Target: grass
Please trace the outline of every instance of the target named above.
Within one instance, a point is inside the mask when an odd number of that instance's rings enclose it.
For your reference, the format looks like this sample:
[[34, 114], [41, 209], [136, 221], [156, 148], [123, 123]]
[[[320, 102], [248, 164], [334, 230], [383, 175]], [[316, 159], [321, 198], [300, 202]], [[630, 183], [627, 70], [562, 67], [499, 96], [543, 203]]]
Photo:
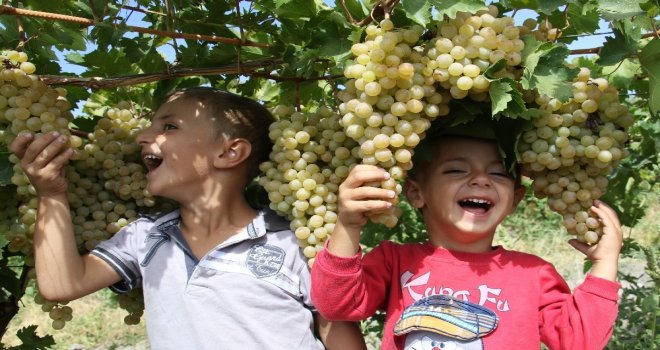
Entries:
[[127, 314], [125, 310], [121, 309], [111, 297], [112, 292], [106, 289], [69, 303], [73, 310], [74, 319], [67, 323], [64, 329], [57, 331], [50, 326], [51, 321], [47, 313], [43, 312], [40, 306], [33, 301], [34, 292], [28, 293], [22, 300], [23, 304], [18, 314], [12, 321], [2, 341], [7, 346], [15, 346], [21, 344], [20, 340], [15, 336], [17, 330], [31, 324], [38, 325], [37, 333], [42, 336], [48, 334], [53, 335], [56, 345], [51, 349], [56, 350], [83, 349], [87, 350], [98, 349], [115, 349], [121, 346], [136, 344], [146, 341], [146, 333], [144, 318], [139, 325], [129, 326], [124, 323], [123, 318]]

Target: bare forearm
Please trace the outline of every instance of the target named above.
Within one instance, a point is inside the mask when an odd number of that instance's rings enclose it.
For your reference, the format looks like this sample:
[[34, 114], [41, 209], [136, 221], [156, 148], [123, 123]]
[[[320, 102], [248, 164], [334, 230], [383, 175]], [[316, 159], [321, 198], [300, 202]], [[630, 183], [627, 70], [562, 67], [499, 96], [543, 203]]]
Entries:
[[340, 257], [351, 257], [358, 253], [360, 248], [359, 244], [360, 230], [355, 228], [346, 227], [340, 222], [338, 222], [329, 240], [328, 247], [329, 252]]
[[612, 281], [616, 281], [616, 278], [618, 270], [618, 259], [613, 261], [597, 261], [593, 262], [592, 267], [590, 271], [590, 274], [596, 277]]
[[34, 239], [36, 272], [40, 291], [46, 298], [54, 300], [61, 299], [67, 299], [75, 293], [75, 284], [83, 279], [84, 273], [84, 264], [76, 246], [71, 216], [66, 194], [39, 198], [37, 219]]
[[327, 350], [366, 350], [366, 344], [363, 336], [361, 333], [358, 323], [354, 322], [338, 321], [331, 322], [319, 315], [317, 318], [319, 335]]

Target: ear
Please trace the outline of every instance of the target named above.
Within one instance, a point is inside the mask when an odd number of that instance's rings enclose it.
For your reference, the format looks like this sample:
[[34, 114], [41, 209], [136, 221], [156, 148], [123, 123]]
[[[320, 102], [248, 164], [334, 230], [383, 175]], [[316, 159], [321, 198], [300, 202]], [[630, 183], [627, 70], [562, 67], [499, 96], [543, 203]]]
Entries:
[[516, 209], [521, 200], [524, 198], [526, 191], [526, 187], [521, 185], [519, 185], [514, 189], [514, 193], [513, 204], [511, 209], [511, 213], [513, 213]]
[[225, 140], [218, 148], [218, 152], [214, 158], [214, 166], [220, 169], [229, 168], [233, 168], [244, 162], [248, 158], [251, 153], [251, 143], [245, 139], [241, 138]]
[[417, 180], [407, 179], [404, 185], [404, 191], [409, 202], [413, 207], [418, 208], [423, 208], [425, 204], [423, 196], [423, 191]]

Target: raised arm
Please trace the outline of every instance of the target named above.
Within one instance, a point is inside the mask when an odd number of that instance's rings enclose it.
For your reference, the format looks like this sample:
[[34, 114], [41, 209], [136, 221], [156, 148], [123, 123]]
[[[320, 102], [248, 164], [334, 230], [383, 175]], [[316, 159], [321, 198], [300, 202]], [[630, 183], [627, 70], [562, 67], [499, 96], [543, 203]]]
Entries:
[[367, 165], [357, 165], [352, 169], [347, 178], [339, 187], [339, 196], [338, 219], [328, 244], [328, 249], [332, 254], [343, 257], [349, 257], [355, 255], [359, 250], [360, 232], [362, 228], [368, 221], [368, 215], [374, 212], [385, 210], [390, 207], [395, 196], [395, 192], [377, 187], [367, 186], [367, 183], [380, 182], [389, 178], [389, 172], [375, 166]]
[[611, 281], [616, 281], [616, 277], [618, 270], [618, 260], [623, 241], [621, 225], [618, 217], [616, 213], [611, 207], [600, 201], [595, 201], [591, 211], [597, 215], [603, 226], [603, 233], [598, 243], [594, 245], [589, 245], [578, 241], [574, 239], [569, 242], [573, 247], [583, 253], [591, 260], [592, 264], [590, 275]]
[[64, 168], [74, 152], [68, 145], [68, 138], [56, 132], [37, 137], [28, 133], [19, 134], [9, 148], [20, 160], [20, 165], [37, 191], [38, 206], [34, 237], [34, 247], [36, 274], [40, 292], [47, 299], [55, 301], [66, 301], [78, 298], [119, 281], [120, 277], [111, 267], [102, 260], [94, 256], [88, 255], [81, 256], [76, 245], [71, 215], [67, 197], [67, 184], [64, 174]]

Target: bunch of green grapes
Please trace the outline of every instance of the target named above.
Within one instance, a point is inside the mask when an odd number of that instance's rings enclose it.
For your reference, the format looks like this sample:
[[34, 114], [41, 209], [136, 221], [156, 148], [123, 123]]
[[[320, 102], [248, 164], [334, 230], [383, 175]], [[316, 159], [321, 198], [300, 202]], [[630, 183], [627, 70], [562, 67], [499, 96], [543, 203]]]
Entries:
[[156, 202], [146, 190], [146, 173], [140, 162], [139, 146], [134, 142], [136, 135], [147, 125], [147, 120], [134, 117], [129, 102], [121, 102], [115, 107], [109, 108], [84, 140], [81, 149], [75, 153], [70, 166], [66, 170], [66, 176], [70, 184], [68, 198], [73, 218], [75, 236], [78, 244], [88, 251], [92, 249], [101, 241], [108, 239], [129, 223], [138, 218], [140, 207], [152, 207]]
[[604, 78], [591, 78], [589, 69], [582, 68], [573, 86], [573, 97], [566, 103], [544, 96], [537, 97], [536, 102], [543, 114], [534, 120], [532, 128], [522, 134], [519, 144], [520, 158], [523, 174], [533, 179], [533, 190], [538, 197], [547, 197], [550, 208], [563, 215], [565, 228], [580, 240], [591, 244], [597, 242], [602, 232], [602, 227], [589, 211], [594, 201], [605, 193], [608, 182], [607, 177], [628, 154], [625, 145], [628, 139], [627, 129], [634, 121], [626, 106], [619, 102], [618, 91]]
[[71, 307], [67, 305], [69, 303], [65, 302], [59, 303], [46, 300], [41, 294], [37, 293], [34, 297], [34, 302], [41, 306], [42, 311], [48, 313], [52, 321], [51, 325], [55, 330], [59, 330], [64, 328], [65, 324], [73, 319], [73, 311]]
[[[33, 74], [36, 69], [35, 65], [28, 61], [28, 57], [25, 53], [12, 50], [0, 52], [0, 142], [7, 148], [19, 132], [32, 132], [40, 135], [52, 131], [56, 131], [64, 135], [71, 135], [68, 126], [72, 118], [69, 103], [66, 99], [66, 90], [62, 88], [52, 88], [46, 85]], [[36, 218], [36, 202], [34, 189], [18, 164], [18, 159], [13, 155], [8, 159], [15, 164], [13, 168], [14, 174], [11, 178], [12, 183], [16, 186], [17, 196], [6, 197], [17, 201], [16, 206], [18, 212], [14, 221], [9, 224], [9, 229], [2, 232], [11, 243], [9, 249], [15, 252], [20, 252], [26, 256], [25, 263], [29, 266], [33, 266], [32, 251], [32, 240]]]
[[5, 238], [8, 242], [7, 248], [9, 252], [25, 254], [29, 251], [26, 240], [26, 226], [19, 224], [18, 218], [20, 217], [19, 210], [19, 206], [20, 204], [16, 197], [14, 188], [9, 186], [0, 186], [0, 198], [4, 199], [0, 203], [0, 233], [4, 233]]
[[339, 122], [340, 116], [327, 108], [321, 107], [314, 113], [294, 112], [292, 108], [281, 105], [274, 108], [272, 112], [278, 120], [270, 126], [269, 136], [274, 145], [268, 161], [261, 164], [260, 169], [266, 175], [260, 178], [260, 185], [266, 189], [270, 202], [270, 208], [290, 220], [290, 226], [297, 238], [305, 256], [309, 258], [309, 266], [313, 264], [316, 253], [321, 250], [326, 239], [333, 231], [337, 218], [337, 198], [339, 185], [347, 176], [352, 166], [357, 164], [359, 148], [357, 142], [347, 137]]
[[[71, 147], [80, 147], [80, 138], [71, 135], [68, 127], [72, 117], [64, 88], [51, 88], [33, 74], [36, 70], [35, 65], [28, 61], [28, 57], [25, 53], [12, 50], [0, 52], [0, 141], [6, 148], [20, 132], [32, 132], [38, 136], [54, 131], [70, 137]], [[9, 221], [4, 220], [4, 228], [0, 231], [9, 241], [8, 249], [13, 252], [19, 252], [24, 255], [24, 265], [34, 267], [33, 246], [33, 237], [36, 218], [36, 192], [23, 172], [16, 157], [12, 155], [8, 158], [13, 164], [14, 175], [10, 179], [16, 187], [16, 194], [5, 198], [12, 198], [13, 208], [2, 208], [3, 216], [14, 215]], [[71, 308], [60, 303], [42, 301], [42, 308], [51, 316], [53, 329], [61, 329], [72, 317]], [[37, 303], [44, 299], [37, 293]], [[32, 272], [29, 276], [34, 277]]]
[[[424, 29], [419, 26], [397, 30], [390, 19], [383, 19], [379, 26], [371, 25], [366, 28], [366, 36], [363, 42], [354, 44], [351, 49], [354, 58], [345, 69], [344, 74], [349, 79], [338, 96], [342, 103], [338, 106], [342, 117], [340, 123], [348, 137], [358, 142], [360, 146], [358, 156], [363, 164], [375, 165], [386, 169], [391, 175], [390, 180], [374, 185], [395, 191], [399, 195], [402, 189], [399, 181], [405, 178], [412, 165], [413, 150], [424, 136], [433, 119], [449, 114], [448, 104], [450, 97], [448, 91], [436, 91], [434, 78], [424, 75], [423, 47], [415, 46], [419, 41]], [[371, 220], [394, 228], [400, 215], [400, 209], [393, 205], [388, 211], [371, 215]]]
[[125, 324], [130, 325], [136, 325], [139, 323], [142, 316], [144, 312], [144, 305], [143, 292], [142, 288], [135, 288], [125, 294], [114, 294], [114, 298], [118, 303], [120, 307], [128, 312], [124, 319]]
[[513, 17], [498, 17], [498, 8], [492, 4], [488, 9], [473, 14], [459, 11], [454, 19], [445, 18], [437, 23], [437, 34], [426, 46], [425, 55], [422, 61], [424, 65], [423, 77], [431, 77], [443, 88], [449, 90], [452, 98], [457, 99], [462, 99], [468, 96], [477, 101], [485, 101], [488, 96], [489, 80], [483, 74], [491, 66], [501, 60], [506, 60], [506, 68], [497, 74], [514, 78], [517, 68], [521, 63], [521, 52], [524, 47], [524, 42], [520, 38], [521, 29], [514, 24]]

